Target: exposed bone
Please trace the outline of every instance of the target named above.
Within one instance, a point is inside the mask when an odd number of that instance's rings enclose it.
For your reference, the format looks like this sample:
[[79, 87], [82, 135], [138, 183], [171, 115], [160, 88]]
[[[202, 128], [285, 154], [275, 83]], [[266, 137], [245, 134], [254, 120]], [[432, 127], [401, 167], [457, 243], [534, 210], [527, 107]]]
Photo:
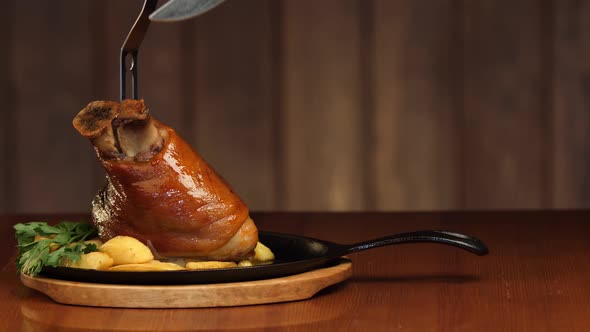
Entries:
[[120, 114], [120, 107], [119, 103], [108, 101], [95, 101], [88, 104], [85, 108], [80, 111], [74, 119], [73, 122], [74, 127], [85, 137], [90, 138], [95, 138], [103, 134], [106, 128], [111, 127], [111, 122]]
[[149, 115], [149, 111], [142, 100], [125, 100], [120, 103], [105, 101], [97, 101], [91, 103], [78, 113], [73, 122], [75, 128], [84, 136], [90, 139], [103, 158], [114, 159], [133, 159], [143, 161], [148, 160], [162, 148], [164, 140], [164, 133], [160, 133]]
[[89, 138], [93, 145], [97, 147], [101, 154], [110, 158], [115, 158], [120, 157], [120, 152], [117, 147], [111, 123], [120, 113], [120, 107], [118, 103], [109, 101], [96, 101], [90, 103], [76, 115], [73, 121], [74, 127], [85, 137]]
[[91, 138], [91, 143], [97, 148], [100, 153], [104, 158], [113, 159], [124, 159], [125, 155], [119, 149], [116, 141], [116, 137], [111, 126], [107, 126], [99, 137]]
[[128, 157], [135, 157], [139, 155], [144, 161], [147, 157], [151, 157], [150, 153], [156, 148], [161, 147], [159, 143], [160, 134], [155, 126], [153, 121], [149, 115], [149, 111], [143, 101], [133, 100], [124, 100], [121, 104], [121, 112], [117, 119], [112, 122], [116, 127], [120, 150]]

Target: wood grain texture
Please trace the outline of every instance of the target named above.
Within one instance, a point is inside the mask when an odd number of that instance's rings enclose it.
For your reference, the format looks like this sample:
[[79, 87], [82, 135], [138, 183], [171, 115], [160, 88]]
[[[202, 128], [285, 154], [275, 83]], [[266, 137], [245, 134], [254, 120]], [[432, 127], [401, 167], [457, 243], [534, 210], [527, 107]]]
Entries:
[[555, 54], [554, 107], [554, 152], [555, 164], [553, 205], [564, 209], [590, 205], [590, 177], [588, 173], [590, 166], [590, 65], [588, 59], [590, 55], [590, 42], [588, 36], [590, 29], [590, 1], [555, 1], [555, 45], [553, 50]]
[[183, 72], [188, 69], [183, 57], [186, 47], [182, 32], [185, 27], [185, 24], [163, 24], [151, 23], [147, 35], [140, 49], [140, 65], [139, 90], [140, 98], [144, 99], [149, 107], [152, 115], [160, 121], [171, 126], [183, 137], [190, 137], [191, 134], [183, 123], [184, 113], [193, 111], [186, 108], [186, 99], [192, 96], [186, 96], [183, 86]]
[[[495, 209], [554, 207], [577, 208], [590, 206], [588, 114], [588, 10], [590, 0], [516, 0], [508, 4], [492, 1], [442, 0], [434, 3], [422, 0], [254, 0], [227, 2], [199, 18], [181, 23], [152, 25], [140, 51], [139, 90], [157, 118], [171, 125], [221, 173], [253, 210], [421, 210], [490, 208]], [[104, 173], [96, 162], [90, 145], [77, 135], [69, 123], [78, 110], [94, 99], [119, 99], [119, 49], [140, 8], [141, 1], [78, 1], [72, 5], [68, 0], [21, 2], [10, 0], [4, 6], [5, 19], [0, 24], [0, 37], [6, 46], [0, 50], [0, 100], [3, 106], [0, 128], [0, 212], [88, 211], [90, 199], [104, 182]]]
[[[590, 325], [590, 284], [590, 262], [586, 259], [590, 246], [586, 236], [590, 230], [590, 211], [553, 211], [521, 212], [388, 213], [274, 213], [254, 214], [262, 229], [283, 232], [290, 232], [340, 243], [349, 243], [416, 229], [448, 229], [479, 237], [490, 246], [491, 254], [485, 257], [477, 257], [451, 247], [432, 244], [415, 244], [371, 250], [350, 255], [353, 265], [353, 275], [348, 281], [320, 292], [309, 300], [275, 304], [224, 308], [178, 309], [141, 309], [97, 308], [59, 305], [45, 295], [22, 286], [14, 270], [10, 223], [29, 216], [0, 217], [0, 297], [0, 318], [5, 329], [10, 331], [27, 330], [39, 331], [122, 330], [130, 331], [163, 330], [183, 331], [206, 330], [236, 331], [242, 329], [255, 329], [269, 331], [390, 331], [394, 329], [417, 331], [586, 331]], [[65, 216], [52, 216], [56, 220]]]
[[[363, 192], [364, 184], [361, 138], [362, 132], [359, 125], [365, 115], [361, 107], [360, 81], [361, 75], [359, 19], [359, 0], [330, 0], [326, 1], [286, 1], [283, 8], [283, 47], [284, 51], [283, 74], [283, 138], [285, 154], [287, 209], [332, 210], [359, 210], [364, 208]], [[319, 190], [325, 194], [316, 195]]]
[[195, 43], [195, 70], [192, 74], [195, 80], [192, 95], [196, 109], [186, 110], [195, 113], [189, 137], [203, 157], [225, 178], [248, 205], [261, 209], [273, 209], [275, 202], [274, 193], [273, 138], [271, 102], [274, 91], [272, 77], [272, 51], [271, 0], [256, 0], [254, 1], [234, 1], [225, 3], [215, 10], [200, 17], [195, 26], [195, 39], [189, 42]]
[[47, 295], [59, 303], [68, 304], [100, 307], [129, 308], [185, 308], [226, 307], [284, 302], [301, 300], [310, 298], [322, 289], [345, 280], [352, 275], [352, 262], [345, 260], [337, 265], [286, 277], [245, 282], [203, 285], [155, 286], [142, 286], [108, 285], [74, 282], [38, 277], [31, 277], [21, 274], [21, 280], [27, 287], [35, 289]]
[[[62, 1], [47, 2], [43, 1], [15, 2], [15, 19], [14, 50], [14, 75], [16, 90], [15, 96], [18, 107], [15, 117], [12, 143], [17, 147], [15, 165], [17, 169], [19, 188], [16, 192], [17, 200], [13, 211], [70, 211], [72, 206], [89, 208], [89, 202], [96, 189], [92, 187], [87, 179], [92, 177], [91, 168], [95, 167], [93, 152], [72, 127], [71, 122], [76, 113], [87, 103], [92, 84], [87, 78], [87, 72], [91, 65], [89, 61], [90, 44], [89, 35], [89, 3], [84, 1], [73, 3]], [[69, 15], [70, 11], [78, 14]]]
[[464, 104], [462, 126], [463, 172], [462, 206], [466, 208], [537, 208], [543, 205], [543, 191], [550, 180], [546, 167], [549, 157], [545, 153], [544, 139], [550, 106], [542, 104], [543, 82], [542, 63], [543, 39], [541, 35], [541, 6], [538, 0], [520, 0], [507, 7], [505, 3], [494, 1], [464, 1]]
[[452, 11], [452, 1], [404, 1], [376, 0], [375, 5], [375, 63], [374, 67], [376, 115], [374, 119], [376, 160], [375, 168], [377, 189], [377, 208], [381, 210], [402, 209], [451, 209], [457, 206], [456, 187], [459, 181], [454, 170], [458, 167], [455, 134], [458, 113], [453, 104], [455, 88], [452, 84], [454, 72], [454, 53], [452, 21], [458, 19]]
[[2, 157], [0, 164], [0, 213], [13, 211], [16, 200], [15, 194], [18, 190], [17, 175], [17, 168], [15, 164], [15, 159], [16, 147], [12, 139], [14, 135], [14, 129], [13, 125], [17, 108], [15, 102], [14, 96], [15, 90], [14, 81], [13, 64], [14, 50], [13, 46], [14, 40], [14, 3], [10, 1], [4, 5], [5, 16], [0, 22], [0, 38], [3, 42], [4, 46], [0, 51], [0, 99], [3, 105], [3, 121], [0, 122], [0, 154]]

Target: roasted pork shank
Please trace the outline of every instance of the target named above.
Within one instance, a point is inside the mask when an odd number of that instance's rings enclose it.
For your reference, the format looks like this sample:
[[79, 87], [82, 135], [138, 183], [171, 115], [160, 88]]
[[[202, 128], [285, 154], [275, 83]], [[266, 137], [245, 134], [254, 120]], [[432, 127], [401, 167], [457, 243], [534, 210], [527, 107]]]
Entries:
[[211, 260], [239, 260], [250, 256], [258, 240], [258, 232], [243, 201], [235, 194], [227, 183], [171, 128], [152, 118], [143, 100], [124, 100], [123, 102], [97, 101], [88, 104], [75, 118], [73, 122], [75, 128], [94, 145], [99, 160], [107, 174], [107, 185], [97, 194], [92, 203], [93, 221], [102, 239], [107, 240], [118, 235], [128, 235], [136, 238], [152, 247], [161, 257], [194, 257]]

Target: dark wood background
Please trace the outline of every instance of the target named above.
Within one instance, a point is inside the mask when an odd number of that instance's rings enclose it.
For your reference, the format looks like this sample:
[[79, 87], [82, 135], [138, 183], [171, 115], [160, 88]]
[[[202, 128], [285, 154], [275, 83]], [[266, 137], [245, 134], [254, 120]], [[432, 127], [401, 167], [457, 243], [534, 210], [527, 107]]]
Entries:
[[[227, 179], [254, 210], [429, 210], [454, 209], [563, 208], [590, 208], [590, 1], [574, 0], [231, 0], [196, 20], [173, 24], [153, 24], [140, 51], [140, 93], [150, 106], [154, 116], [176, 128]], [[2, 104], [0, 127], [0, 212], [86, 212], [93, 195], [105, 180], [89, 145], [70, 125], [75, 114], [92, 99], [118, 99], [118, 50], [141, 4], [140, 0], [4, 0], [0, 25], [0, 100]]]

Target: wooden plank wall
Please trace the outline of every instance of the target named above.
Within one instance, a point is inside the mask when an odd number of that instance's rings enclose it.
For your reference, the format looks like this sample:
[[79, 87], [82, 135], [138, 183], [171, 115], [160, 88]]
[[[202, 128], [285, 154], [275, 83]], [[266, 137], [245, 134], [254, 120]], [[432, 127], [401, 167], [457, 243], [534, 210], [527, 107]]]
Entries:
[[282, 10], [282, 46], [284, 54], [282, 73], [284, 79], [281, 92], [283, 100], [282, 134], [284, 143], [286, 200], [288, 209], [338, 209], [360, 210], [365, 206], [363, 184], [365, 171], [361, 144], [364, 131], [362, 118], [365, 110], [361, 102], [362, 81], [361, 76], [361, 43], [359, 11], [360, 2], [355, 0], [330, 0], [322, 1], [306, 0], [302, 1], [286, 1]]
[[[590, 0], [519, 0], [515, 1], [421, 0], [231, 0], [196, 20], [173, 24], [152, 24], [140, 52], [140, 95], [147, 100], [154, 115], [177, 129], [234, 187], [253, 210], [325, 210], [338, 211], [542, 208], [588, 208], [590, 199]], [[104, 181], [89, 144], [79, 137], [70, 123], [76, 112], [93, 99], [118, 99], [118, 50], [142, 1], [8, 1], [3, 8], [6, 19], [0, 21], [0, 98], [4, 106], [0, 126], [0, 212], [88, 212], [90, 199]]]
[[590, 31], [590, 1], [584, 1], [566, 0], [553, 3], [555, 16], [554, 25], [555, 42], [553, 52], [554, 78], [553, 76], [554, 106], [553, 116], [554, 130], [553, 156], [554, 160], [553, 187], [553, 201], [556, 206], [571, 208], [590, 205], [590, 134], [590, 39], [588, 35]]
[[[14, 135], [14, 131], [12, 126], [15, 122], [16, 105], [14, 95], [16, 88], [13, 81], [14, 75], [11, 47], [14, 43], [13, 39], [14, 21], [6, 18], [0, 21], [0, 41], [4, 42], [4, 47], [0, 51], [0, 101], [2, 104], [2, 115], [3, 119], [0, 123], [0, 156], [2, 156], [0, 163], [0, 212], [9, 211], [14, 208], [16, 200], [16, 191], [18, 186], [16, 182], [17, 174], [16, 170], [12, 169], [12, 165], [8, 161], [15, 159], [16, 148], [11, 140]], [[14, 12], [14, 2], [5, 3], [5, 8], [10, 13]]]
[[[543, 68], [543, 57], [551, 56], [551, 49], [544, 45], [549, 41], [543, 34], [543, 1], [533, 0], [520, 0], [507, 5], [502, 1], [466, 1], [464, 12], [464, 108], [462, 114], [462, 121], [464, 139], [462, 144], [464, 152], [464, 205], [475, 208], [500, 207], [513, 208], [538, 208], [551, 203], [543, 200], [550, 178], [547, 170], [550, 154], [547, 142], [548, 124], [551, 108], [542, 97], [547, 91], [543, 88], [545, 84], [550, 84], [550, 68]], [[488, 188], [483, 193], [479, 188]]]
[[90, 1], [73, 2], [59, 1], [54, 2], [38, 1], [33, 5], [28, 2], [16, 1], [13, 5], [13, 28], [10, 49], [11, 53], [12, 75], [11, 82], [14, 86], [15, 105], [13, 118], [14, 122], [7, 124], [11, 131], [10, 144], [16, 147], [15, 155], [2, 161], [10, 166], [5, 169], [10, 173], [6, 176], [15, 177], [12, 187], [3, 187], [7, 195], [14, 194], [15, 205], [7, 207], [7, 211], [41, 211], [64, 210], [69, 206], [88, 207], [92, 194], [96, 189], [93, 174], [93, 153], [86, 142], [82, 141], [71, 129], [72, 113], [82, 105], [81, 97], [94, 98], [92, 91], [93, 83], [86, 70], [92, 67], [90, 52], [94, 51], [88, 28]]
[[458, 91], [461, 87], [456, 69], [462, 48], [457, 47], [456, 35], [462, 32], [456, 25], [462, 22], [460, 10], [454, 1], [401, 1], [377, 0], [374, 6], [375, 45], [373, 65], [375, 98], [374, 130], [375, 134], [375, 175], [377, 209], [415, 210], [432, 209], [452, 209], [460, 207], [459, 188], [461, 175], [458, 171], [459, 141], [457, 135], [461, 106], [458, 102]]

